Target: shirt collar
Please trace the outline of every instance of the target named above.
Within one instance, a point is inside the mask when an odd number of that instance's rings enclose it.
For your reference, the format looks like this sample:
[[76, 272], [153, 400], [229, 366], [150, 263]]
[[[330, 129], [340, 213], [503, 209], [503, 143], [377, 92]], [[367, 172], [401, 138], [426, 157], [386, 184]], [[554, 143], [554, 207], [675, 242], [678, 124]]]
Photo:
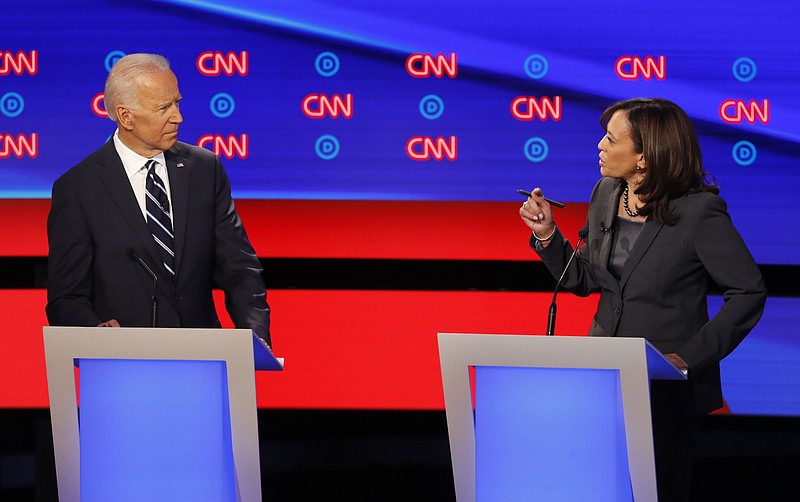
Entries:
[[117, 129], [113, 136], [114, 145], [119, 156], [122, 162], [127, 175], [130, 180], [144, 165], [148, 160], [152, 159], [160, 163], [161, 165], [166, 167], [166, 163], [164, 153], [161, 152], [154, 156], [149, 158], [146, 158], [140, 155], [129, 148], [119, 139], [118, 134], [119, 130]]

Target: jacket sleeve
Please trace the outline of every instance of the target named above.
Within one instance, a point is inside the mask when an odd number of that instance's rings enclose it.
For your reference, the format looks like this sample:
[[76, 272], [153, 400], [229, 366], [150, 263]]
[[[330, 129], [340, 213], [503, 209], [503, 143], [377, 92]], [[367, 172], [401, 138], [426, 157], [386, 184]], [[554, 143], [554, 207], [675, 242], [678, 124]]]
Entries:
[[724, 200], [716, 195], [703, 199], [702, 205], [696, 213], [693, 231], [695, 251], [709, 275], [723, 291], [724, 304], [717, 314], [711, 319], [677, 351], [693, 371], [700, 371], [717, 363], [735, 349], [761, 318], [766, 300], [766, 289], [759, 270], [752, 256], [732, 223]]
[[[576, 257], [570, 265], [564, 276], [562, 286], [578, 296], [585, 297], [600, 289], [592, 272], [593, 268], [590, 260], [591, 254], [588, 236], [585, 245], [579, 249]], [[573, 246], [566, 240], [557, 226], [552, 239], [548, 247], [542, 247], [531, 234], [529, 241], [529, 245], [540, 257], [545, 265], [556, 280], [561, 276], [574, 250]], [[590, 201], [590, 213], [593, 205], [595, 205], [600, 194], [601, 180], [593, 189]], [[589, 216], [583, 230], [589, 230]]]
[[216, 161], [215, 204], [215, 259], [214, 282], [224, 291], [226, 308], [236, 328], [245, 328], [253, 330], [259, 337], [270, 343], [270, 311], [266, 297], [266, 290], [262, 275], [262, 268], [257, 255], [248, 238], [231, 196], [229, 180], [217, 157]]
[[50, 325], [82, 326], [96, 326], [105, 320], [100, 320], [93, 310], [92, 301], [93, 295], [92, 266], [93, 260], [92, 239], [80, 200], [74, 190], [63, 178], [54, 183], [52, 194], [52, 203], [47, 223], [49, 249], [48, 258], [48, 278], [47, 282], [48, 298], [46, 313]]
[[[558, 227], [550, 243], [546, 248], [540, 245], [532, 235], [529, 241], [530, 246], [540, 257], [545, 265], [556, 280], [561, 276], [574, 250], [570, 242], [566, 240]], [[597, 286], [591, 273], [591, 267], [587, 259], [586, 245], [579, 249], [577, 256], [570, 265], [562, 281], [562, 287], [578, 296], [585, 297], [598, 290]]]

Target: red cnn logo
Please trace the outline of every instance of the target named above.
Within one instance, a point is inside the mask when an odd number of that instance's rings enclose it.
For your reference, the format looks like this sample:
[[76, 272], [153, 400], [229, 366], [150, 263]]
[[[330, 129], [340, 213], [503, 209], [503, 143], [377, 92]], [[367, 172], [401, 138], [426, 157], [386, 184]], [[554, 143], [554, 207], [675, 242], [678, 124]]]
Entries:
[[0, 159], [7, 158], [13, 154], [16, 158], [21, 158], [26, 155], [31, 158], [36, 158], [38, 155], [38, 133], [33, 133], [28, 137], [22, 134], [18, 134], [15, 139], [11, 134], [0, 134]]
[[763, 124], [768, 124], [770, 120], [770, 101], [767, 99], [763, 99], [760, 106], [756, 100], [751, 100], [747, 102], [740, 100], [729, 99], [722, 102], [719, 108], [719, 115], [723, 122], [731, 124], [738, 124], [744, 121], [753, 124], [758, 120]]
[[441, 137], [433, 138], [429, 136], [414, 136], [407, 141], [406, 146], [406, 153], [412, 160], [423, 161], [433, 159], [440, 161], [446, 158], [452, 161], [457, 160], [457, 136], [450, 136], [449, 138]]
[[624, 80], [635, 80], [641, 77], [647, 80], [651, 80], [654, 75], [659, 80], [664, 80], [666, 77], [666, 57], [661, 54], [657, 59], [651, 56], [647, 56], [643, 59], [637, 56], [623, 56], [617, 59], [615, 65], [615, 69], [617, 76]]
[[433, 55], [426, 53], [415, 53], [408, 56], [405, 64], [408, 74], [416, 78], [426, 78], [431, 76], [432, 74], [438, 78], [440, 78], [446, 75], [450, 78], [454, 78], [458, 75], [457, 53], [450, 53], [448, 57], [442, 54]]
[[302, 102], [302, 110], [305, 115], [310, 118], [320, 119], [329, 116], [332, 118], [337, 118], [341, 115], [348, 119], [352, 118], [353, 114], [353, 95], [348, 93], [343, 99], [340, 95], [334, 94], [331, 98], [323, 94], [310, 94], [305, 97]]
[[238, 54], [229, 51], [226, 55], [218, 51], [207, 51], [200, 54], [196, 61], [196, 67], [200, 74], [213, 77], [221, 75], [223, 73], [227, 76], [233, 76], [235, 72], [242, 76], [246, 76], [249, 71], [249, 55], [248, 51], [243, 51]]
[[512, 102], [510, 107], [511, 113], [517, 120], [524, 121], [532, 121], [537, 118], [540, 120], [545, 121], [551, 118], [555, 121], [560, 121], [562, 112], [562, 96], [556, 96], [552, 98], [546, 96], [539, 99], [533, 96], [518, 96]]
[[29, 75], [36, 75], [38, 72], [38, 50], [32, 50], [29, 54], [19, 50], [15, 55], [9, 51], [4, 51], [0, 52], [0, 76], [9, 75], [12, 71], [17, 75], [22, 75], [26, 70]]
[[99, 117], [104, 118], [108, 118], [108, 113], [105, 108], [104, 101], [104, 93], [101, 92], [95, 95], [92, 100], [91, 106], [93, 113]]
[[[246, 159], [249, 154], [249, 141], [248, 134], [243, 134], [238, 138], [232, 134], [225, 137], [221, 135], [207, 134], [200, 137], [197, 143], [198, 146], [209, 149], [219, 156], [231, 159], [237, 156], [242, 159]], [[207, 147], [211, 144], [212, 148]]]

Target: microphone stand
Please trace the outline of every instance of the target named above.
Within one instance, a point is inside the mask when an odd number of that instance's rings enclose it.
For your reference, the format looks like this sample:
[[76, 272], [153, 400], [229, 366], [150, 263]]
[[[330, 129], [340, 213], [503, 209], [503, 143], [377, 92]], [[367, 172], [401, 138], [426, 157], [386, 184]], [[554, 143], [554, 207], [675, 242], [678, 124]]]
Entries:
[[579, 230], [579, 239], [577, 242], [576, 246], [555, 286], [553, 297], [549, 309], [546, 336], [554, 336], [557, 309], [556, 302], [556, 297], [561, 284], [569, 267], [577, 254], [579, 248], [588, 235], [588, 231], [585, 229]]
[[132, 249], [127, 250], [131, 259], [138, 262], [147, 272], [153, 278], [153, 293], [151, 299], [151, 327], [157, 327], [158, 310], [157, 285], [158, 276], [153, 271], [139, 255]]

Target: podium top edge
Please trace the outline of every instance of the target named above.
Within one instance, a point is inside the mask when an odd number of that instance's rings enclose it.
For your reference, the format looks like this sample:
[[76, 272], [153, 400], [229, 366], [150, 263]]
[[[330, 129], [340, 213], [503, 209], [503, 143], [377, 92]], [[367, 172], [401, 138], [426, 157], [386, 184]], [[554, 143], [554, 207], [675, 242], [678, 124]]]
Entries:
[[255, 370], [281, 371], [284, 366], [284, 358], [276, 358], [269, 347], [250, 329], [193, 328], [97, 327], [43, 326], [43, 333], [46, 359], [125, 359], [176, 360], [211, 360], [234, 361], [238, 364], [253, 365]]
[[494, 366], [519, 366], [598, 369], [645, 368], [652, 379], [684, 380], [688, 377], [676, 367], [651, 343], [642, 337], [561, 336], [505, 334], [445, 333], [439, 332], [438, 337], [441, 365]]

